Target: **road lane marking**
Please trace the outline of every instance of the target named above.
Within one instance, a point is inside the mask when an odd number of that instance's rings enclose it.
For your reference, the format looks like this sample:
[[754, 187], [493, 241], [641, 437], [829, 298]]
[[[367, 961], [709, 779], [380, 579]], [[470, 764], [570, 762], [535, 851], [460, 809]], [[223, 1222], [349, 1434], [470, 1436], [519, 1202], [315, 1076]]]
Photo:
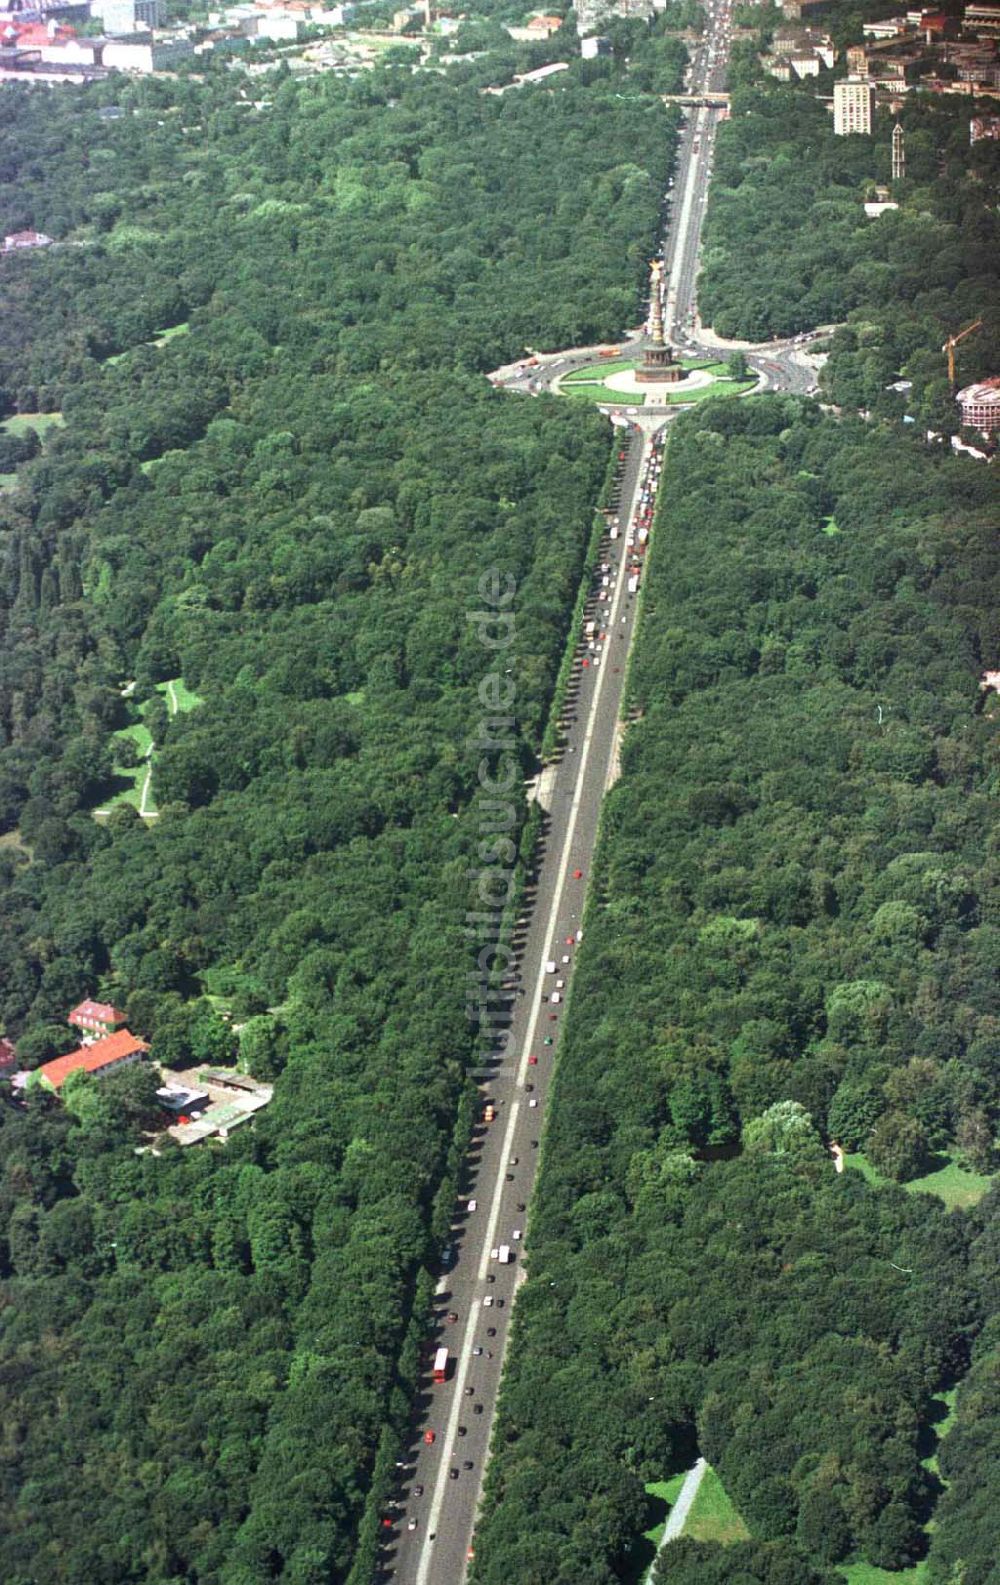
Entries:
[[[540, 966], [526, 1028], [526, 1037], [516, 1081], [520, 1089], [525, 1084], [532, 1041], [538, 1030], [548, 960], [566, 883], [592, 743], [612, 651], [608, 646], [592, 696], [583, 746], [578, 759], [576, 787], [563, 843], [562, 860], [541, 945]], [[434, 1543], [428, 1538], [437, 1532], [449, 1482], [448, 1476], [477, 1325], [482, 1319], [482, 1298], [477, 1296], [470, 1307], [455, 1376], [455, 1396], [448, 1423], [444, 1453], [435, 1486], [426, 1535], [423, 1540], [414, 1585], [428, 1585]], [[481, 1282], [488, 1273], [511, 1151], [519, 1118], [520, 1102], [513, 1101], [504, 1135], [501, 1162], [494, 1188], [491, 1209], [477, 1275]], [[633, 520], [641, 491], [644, 470], [652, 450], [651, 438], [643, 436], [639, 463], [625, 521]], [[621, 604], [627, 585], [625, 547], [608, 629], [609, 633], [620, 616]], [[473, 1515], [473, 1533], [478, 1512], [494, 1416], [491, 1408], [487, 1449], [478, 1477], [478, 1486]], [[500, 1375], [510, 1329], [509, 1325], [503, 1326]]]
[[[454, 1376], [454, 1396], [444, 1436], [442, 1455], [416, 1574], [416, 1585], [426, 1585], [433, 1546], [430, 1536], [436, 1534], [449, 1481], [449, 1472], [457, 1438], [457, 1429], [464, 1399], [466, 1382], [478, 1325], [483, 1307], [481, 1297], [475, 1297], [470, 1305]], [[499, 1216], [500, 1203], [506, 1182], [506, 1161], [518, 1120], [519, 1102], [513, 1101], [505, 1135], [501, 1165], [494, 1188], [483, 1256], [478, 1274], [480, 1279], [484, 1277], [489, 1264], [489, 1252]]]

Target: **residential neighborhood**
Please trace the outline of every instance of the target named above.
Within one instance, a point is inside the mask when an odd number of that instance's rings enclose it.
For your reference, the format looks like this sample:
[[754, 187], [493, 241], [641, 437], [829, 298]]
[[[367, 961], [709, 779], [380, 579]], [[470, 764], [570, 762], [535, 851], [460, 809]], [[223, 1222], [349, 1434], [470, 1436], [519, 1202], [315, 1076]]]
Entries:
[[[966, 5], [960, 17], [937, 10], [921, 9], [863, 24], [864, 43], [848, 47], [843, 56], [852, 92], [845, 131], [862, 131], [868, 114], [862, 105], [894, 105], [908, 93], [997, 95], [1000, 91], [1000, 61], [997, 42], [1000, 37], [1000, 4], [986, 2]], [[821, 70], [834, 68], [836, 51], [831, 37], [816, 25], [806, 21], [818, 10], [802, 0], [784, 0], [781, 9], [787, 21], [775, 30], [769, 47], [760, 60], [769, 74], [782, 82], [818, 76]]]

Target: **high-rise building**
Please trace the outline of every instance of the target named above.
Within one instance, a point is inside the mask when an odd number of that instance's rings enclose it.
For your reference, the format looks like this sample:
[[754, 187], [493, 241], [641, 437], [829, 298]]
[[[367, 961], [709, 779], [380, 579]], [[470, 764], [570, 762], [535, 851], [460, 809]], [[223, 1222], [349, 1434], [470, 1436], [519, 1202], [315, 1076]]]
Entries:
[[849, 78], [834, 84], [834, 132], [839, 136], [858, 133], [867, 135], [871, 134], [874, 103], [874, 88], [866, 81]]

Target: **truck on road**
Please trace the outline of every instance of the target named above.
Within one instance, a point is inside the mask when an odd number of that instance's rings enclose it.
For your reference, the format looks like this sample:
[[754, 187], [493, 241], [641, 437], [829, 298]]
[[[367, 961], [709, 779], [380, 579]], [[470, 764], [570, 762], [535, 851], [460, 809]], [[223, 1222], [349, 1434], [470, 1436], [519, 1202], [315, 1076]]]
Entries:
[[448, 1348], [442, 1347], [435, 1352], [433, 1367], [433, 1380], [435, 1384], [443, 1383], [447, 1380], [449, 1360]]

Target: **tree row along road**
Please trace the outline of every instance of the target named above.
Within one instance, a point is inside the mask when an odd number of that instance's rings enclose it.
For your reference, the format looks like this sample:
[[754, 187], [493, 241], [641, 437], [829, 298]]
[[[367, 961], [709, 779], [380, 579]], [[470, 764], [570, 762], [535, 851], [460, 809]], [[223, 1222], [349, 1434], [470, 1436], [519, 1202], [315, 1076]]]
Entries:
[[[385, 1534], [380, 1577], [404, 1585], [461, 1585], [467, 1571], [520, 1265], [521, 1242], [537, 1168], [539, 1145], [565, 1001], [550, 1001], [556, 978], [569, 986], [604, 793], [613, 759], [627, 660], [631, 649], [637, 596], [628, 592], [626, 531], [638, 514], [644, 484], [655, 492], [653, 459], [660, 441], [631, 425], [620, 476], [619, 538], [605, 540], [600, 559], [608, 564], [609, 587], [592, 590], [596, 617], [607, 638], [594, 655], [581, 645], [574, 669], [575, 704], [553, 783], [549, 818], [522, 956], [506, 1054], [488, 1089], [497, 1120], [478, 1130], [469, 1162], [474, 1210], [464, 1200], [455, 1208], [454, 1264], [437, 1285], [438, 1343], [449, 1348], [450, 1376], [443, 1384], [428, 1385], [417, 1401], [412, 1443], [401, 1463], [394, 1524]], [[677, 179], [689, 185], [693, 200], [678, 209], [664, 255], [681, 261], [677, 280], [692, 302], [703, 205], [716, 112], [700, 109], [685, 131]], [[695, 58], [694, 82], [709, 87], [723, 52], [721, 8], [711, 15], [711, 33]], [[507, 1265], [490, 1258], [500, 1244], [509, 1244], [515, 1258]], [[709, 66], [709, 49], [716, 40], [716, 65]]]

